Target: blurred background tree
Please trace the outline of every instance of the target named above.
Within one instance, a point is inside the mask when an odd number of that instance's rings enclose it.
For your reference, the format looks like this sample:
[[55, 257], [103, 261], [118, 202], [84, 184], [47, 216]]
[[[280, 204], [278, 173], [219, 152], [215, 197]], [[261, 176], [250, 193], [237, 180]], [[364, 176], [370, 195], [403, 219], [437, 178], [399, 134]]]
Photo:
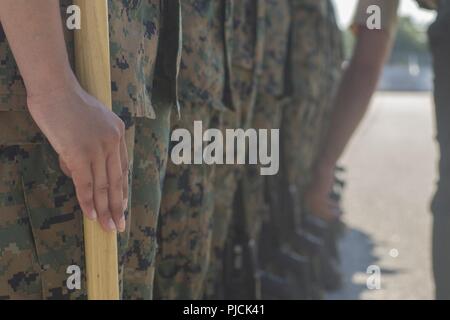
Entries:
[[426, 26], [417, 25], [410, 17], [399, 17], [398, 30], [389, 63], [392, 64], [409, 64], [411, 57], [415, 57], [420, 65], [425, 65], [430, 64], [430, 57], [427, 39]]
[[[417, 22], [409, 16], [399, 17], [397, 31], [391, 55], [383, 71], [379, 85], [379, 90], [402, 91], [428, 91], [432, 89], [432, 85], [433, 75], [431, 65], [431, 57], [428, 46], [427, 33], [427, 24], [423, 24]], [[350, 59], [355, 43], [355, 38], [351, 30], [347, 28], [343, 33], [344, 49], [346, 60]]]
[[[411, 56], [415, 58], [420, 65], [430, 65], [430, 55], [428, 49], [427, 37], [426, 32], [427, 26], [415, 23], [411, 17], [400, 17], [398, 23], [398, 28], [394, 45], [391, 56], [389, 60], [389, 64], [399, 64], [406, 65], [410, 63]], [[345, 55], [348, 60], [351, 56], [355, 42], [355, 38], [352, 32], [348, 29], [343, 32], [343, 34]]]

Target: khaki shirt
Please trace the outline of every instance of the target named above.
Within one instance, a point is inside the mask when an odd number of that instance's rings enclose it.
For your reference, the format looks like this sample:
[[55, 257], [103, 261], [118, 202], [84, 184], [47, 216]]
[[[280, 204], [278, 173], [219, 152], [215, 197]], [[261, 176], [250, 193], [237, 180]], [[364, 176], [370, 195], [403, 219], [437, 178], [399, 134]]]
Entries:
[[381, 10], [381, 29], [386, 31], [393, 32], [396, 26], [397, 18], [397, 13], [399, 5], [399, 0], [359, 0], [359, 2], [355, 14], [352, 27], [355, 32], [360, 27], [365, 27], [369, 18], [372, 13], [368, 13], [368, 8], [372, 5], [377, 5]]
[[[121, 118], [136, 117], [156, 118], [153, 104], [160, 102], [177, 103], [176, 88], [176, 81], [178, 70], [180, 38], [180, 18], [179, 4], [177, 0], [152, 0], [133, 2], [128, 2], [116, 0], [108, 0], [109, 14], [112, 92], [113, 109]], [[4, 33], [0, 26], [0, 111], [17, 111], [26, 110], [26, 90]], [[64, 26], [67, 18], [66, 9], [73, 2], [69, 0], [61, 0], [61, 11], [69, 57], [72, 64], [74, 59], [73, 33]]]

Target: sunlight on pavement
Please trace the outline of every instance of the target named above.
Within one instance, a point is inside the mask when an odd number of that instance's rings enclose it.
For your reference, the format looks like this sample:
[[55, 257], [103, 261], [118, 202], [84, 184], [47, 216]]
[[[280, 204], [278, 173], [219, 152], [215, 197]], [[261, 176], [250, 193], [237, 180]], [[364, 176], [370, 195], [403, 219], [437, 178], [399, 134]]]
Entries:
[[[345, 284], [343, 289], [328, 296], [329, 299], [433, 299], [433, 293], [431, 267], [431, 213], [429, 207], [436, 179], [437, 149], [434, 139], [434, 114], [431, 93], [378, 93], [373, 100], [370, 111], [354, 138], [340, 163], [347, 168], [346, 179], [347, 185], [344, 197], [345, 220], [349, 229], [340, 245]], [[370, 275], [366, 271], [370, 265], [379, 265], [381, 270], [381, 290], [369, 290], [366, 285], [366, 281]]]

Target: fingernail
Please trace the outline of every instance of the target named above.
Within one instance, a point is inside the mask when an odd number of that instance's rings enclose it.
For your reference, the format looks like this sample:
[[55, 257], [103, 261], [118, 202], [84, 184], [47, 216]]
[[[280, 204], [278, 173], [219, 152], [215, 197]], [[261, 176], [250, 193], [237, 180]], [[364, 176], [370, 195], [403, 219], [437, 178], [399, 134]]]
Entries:
[[125, 199], [123, 202], [123, 211], [126, 211], [128, 207], [128, 199]]
[[93, 209], [88, 215], [89, 218], [94, 221], [97, 219], [97, 214], [95, 209]]
[[108, 222], [108, 229], [112, 230], [110, 231], [115, 231], [116, 229], [116, 227], [114, 221], [110, 218]]
[[118, 227], [120, 232], [124, 232], [126, 227], [126, 223], [125, 216], [122, 216], [119, 221], [119, 225]]

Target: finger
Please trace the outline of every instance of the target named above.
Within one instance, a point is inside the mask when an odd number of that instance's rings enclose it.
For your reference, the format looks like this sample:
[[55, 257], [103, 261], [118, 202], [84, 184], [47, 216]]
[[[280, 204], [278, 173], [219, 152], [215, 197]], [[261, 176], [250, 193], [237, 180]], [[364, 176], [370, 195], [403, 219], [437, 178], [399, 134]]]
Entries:
[[111, 214], [109, 206], [109, 188], [107, 171], [106, 164], [106, 159], [103, 154], [99, 154], [96, 158], [92, 165], [94, 180], [94, 197], [95, 207], [98, 214], [99, 221], [106, 232], [115, 231], [116, 227]]
[[322, 210], [322, 217], [324, 220], [328, 222], [332, 222], [338, 219], [339, 217], [339, 211], [335, 208], [330, 207], [328, 206], [324, 206]]
[[322, 200], [317, 200], [317, 202], [315, 202], [315, 206], [311, 208], [311, 213], [315, 216], [327, 222], [329, 222], [333, 221], [337, 219], [337, 216], [335, 212], [331, 206], [330, 208], [328, 201], [325, 199], [320, 199]]
[[125, 137], [122, 137], [121, 141], [120, 150], [120, 154], [121, 164], [123, 179], [123, 210], [125, 211], [128, 206], [129, 184], [129, 163], [127, 147], [125, 139]]
[[330, 222], [336, 219], [335, 213], [334, 215], [330, 210], [324, 209], [322, 210], [318, 210], [314, 212], [315, 216], [327, 222]]
[[327, 199], [327, 203], [329, 207], [335, 209], [339, 209], [340, 206], [339, 205], [336, 201], [331, 199]]
[[338, 216], [342, 215], [342, 210], [340, 205], [337, 201], [330, 199], [328, 201], [328, 206], [331, 211], [337, 216], [340, 217]]
[[340, 207], [338, 206], [334, 207], [331, 207], [330, 210], [336, 217], [337, 219], [341, 217], [343, 213]]
[[79, 164], [72, 172], [72, 176], [76, 192], [76, 195], [82, 211], [88, 218], [92, 220], [96, 220], [98, 216], [95, 207], [93, 192], [93, 179], [90, 162], [86, 161]]
[[119, 231], [122, 232], [125, 230], [124, 204], [123, 185], [123, 179], [124, 181], [120, 153], [120, 146], [117, 146], [117, 150], [112, 154], [108, 157], [107, 164], [107, 169], [109, 185], [108, 193], [109, 203], [109, 208], [116, 226]]

